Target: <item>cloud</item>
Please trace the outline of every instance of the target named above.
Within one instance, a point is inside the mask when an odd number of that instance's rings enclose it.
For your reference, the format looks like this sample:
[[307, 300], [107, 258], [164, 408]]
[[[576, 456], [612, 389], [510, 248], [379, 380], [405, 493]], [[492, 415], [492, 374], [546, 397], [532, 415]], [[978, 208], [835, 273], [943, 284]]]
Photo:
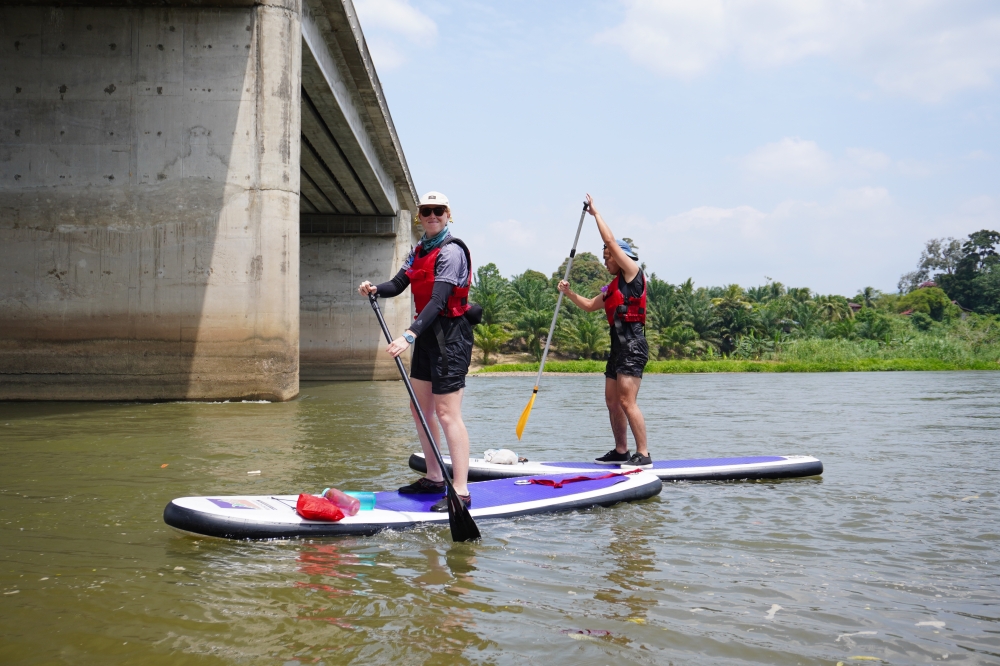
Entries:
[[369, 48], [378, 67], [385, 69], [391, 69], [401, 65], [407, 60], [399, 38], [419, 46], [427, 46], [433, 44], [437, 37], [437, 25], [432, 19], [410, 4], [408, 0], [358, 0], [355, 5]]
[[618, 232], [635, 238], [643, 249], [642, 260], [663, 279], [677, 283], [693, 275], [702, 285], [736, 283], [748, 286], [763, 283], [765, 274], [792, 286], [808, 286], [821, 292], [851, 294], [868, 283], [892, 291], [900, 274], [916, 260], [901, 243], [914, 234], [913, 219], [900, 208], [886, 188], [867, 186], [838, 190], [826, 201], [787, 199], [768, 211], [742, 205], [729, 208], [701, 206], [668, 217], [660, 221], [640, 223]]
[[866, 186], [852, 189], [842, 189], [837, 193], [836, 202], [836, 207], [846, 211], [865, 211], [883, 208], [891, 205], [893, 201], [887, 189], [883, 187]]
[[904, 159], [896, 162], [896, 166], [898, 170], [902, 175], [913, 178], [925, 178], [931, 175], [935, 169], [934, 165], [926, 161], [909, 159]]
[[489, 248], [488, 255], [493, 256], [523, 256], [527, 254], [539, 256], [539, 250], [545, 247], [548, 262], [542, 265], [549, 265], [558, 253], [552, 254], [555, 247], [552, 229], [543, 228], [546, 237], [541, 243], [535, 227], [513, 219], [490, 222], [482, 225], [478, 224], [466, 226], [460, 218], [452, 228], [452, 232], [467, 242], [470, 247]]
[[946, 215], [939, 222], [934, 233], [925, 237], [951, 236], [964, 240], [970, 234], [981, 229], [1000, 230], [1000, 199], [994, 196], [986, 195], [980, 195], [961, 201], [953, 211]]
[[925, 178], [934, 172], [936, 166], [928, 162], [909, 159], [894, 160], [887, 154], [870, 148], [854, 147], [845, 149], [843, 157], [837, 158], [821, 148], [816, 142], [795, 137], [786, 137], [781, 140], [763, 145], [736, 160], [744, 175], [752, 180], [801, 184], [831, 184], [836, 182], [863, 179], [878, 173], [889, 171], [911, 178]]
[[745, 173], [753, 178], [763, 180], [788, 180], [822, 182], [832, 177], [834, 170], [834, 162], [831, 156], [820, 148], [815, 142], [801, 139], [797, 137], [786, 137], [776, 142], [763, 145], [741, 159], [740, 164]]
[[930, 102], [937, 101], [963, 90], [991, 87], [1000, 67], [1000, 6], [988, 0], [816, 0], [809, 2], [785, 0], [621, 0], [626, 7], [624, 22], [596, 36], [598, 41], [621, 47], [633, 60], [667, 76], [688, 80], [703, 75], [723, 59], [734, 58], [753, 68], [785, 66], [810, 57], [829, 58], [852, 67], [884, 90]]
[[378, 69], [384, 71], [397, 68], [406, 62], [406, 56], [391, 40], [381, 36], [375, 36], [370, 38], [366, 38], [366, 42], [373, 59]]
[[891, 159], [885, 154], [871, 149], [863, 148], [849, 148], [844, 151], [848, 160], [859, 169], [868, 172], [880, 171], [886, 169], [891, 163]]
[[691, 231], [703, 232], [723, 228], [734, 229], [744, 236], [758, 235], [762, 220], [766, 219], [766, 214], [750, 206], [745, 205], [732, 208], [723, 208], [708, 206], [701, 206], [668, 218], [660, 226], [665, 231], [672, 233], [683, 233]]
[[983, 195], [965, 200], [959, 208], [959, 212], [963, 214], [996, 220], [1000, 213], [1000, 207], [997, 202], [993, 197], [986, 195]]

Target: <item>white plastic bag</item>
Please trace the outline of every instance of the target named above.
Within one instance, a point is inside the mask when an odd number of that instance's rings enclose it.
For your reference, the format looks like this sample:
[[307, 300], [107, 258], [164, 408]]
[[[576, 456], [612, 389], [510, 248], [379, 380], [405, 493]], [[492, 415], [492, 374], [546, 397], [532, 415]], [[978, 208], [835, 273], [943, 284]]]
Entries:
[[502, 449], [498, 450], [490, 449], [484, 452], [484, 460], [489, 463], [507, 465], [512, 465], [518, 463], [518, 457], [516, 453], [508, 449]]

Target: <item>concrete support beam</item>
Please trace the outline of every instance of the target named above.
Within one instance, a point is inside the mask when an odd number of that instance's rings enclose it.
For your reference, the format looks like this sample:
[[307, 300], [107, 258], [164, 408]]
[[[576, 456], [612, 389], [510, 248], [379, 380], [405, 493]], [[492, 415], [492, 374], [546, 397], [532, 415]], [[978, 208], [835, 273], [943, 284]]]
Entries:
[[343, 236], [367, 236], [396, 237], [399, 219], [395, 216], [331, 215], [303, 213], [300, 217], [300, 232], [301, 236], [312, 235]]
[[[303, 41], [302, 86], [303, 90], [302, 129], [304, 142], [308, 142], [323, 168], [308, 173], [330, 199], [330, 191], [344, 195], [346, 206], [338, 207], [336, 212], [343, 213], [394, 215], [400, 208], [394, 178], [384, 164], [373, 123], [366, 119], [368, 111], [363, 105], [356, 81], [350, 78], [350, 66], [333, 33], [328, 8], [316, 0], [304, 0], [302, 31]], [[321, 170], [336, 182], [328, 189], [316, 178]], [[333, 8], [339, 16], [344, 10], [342, 6]], [[304, 163], [303, 167], [307, 169], [314, 165]]]
[[[386, 345], [367, 299], [356, 293], [356, 286], [366, 279], [375, 283], [387, 281], [397, 272], [411, 247], [412, 212], [403, 209], [396, 220], [394, 235], [303, 235], [301, 254], [301, 379], [306, 380], [389, 380], [398, 378], [398, 372], [392, 359], [382, 351]], [[398, 336], [412, 321], [412, 300], [407, 293], [395, 299], [385, 299], [380, 303], [391, 331]]]
[[289, 3], [229, 8], [0, 7], [0, 399], [145, 399], [292, 398], [298, 393], [299, 321], [299, 173], [301, 26], [298, 6]]

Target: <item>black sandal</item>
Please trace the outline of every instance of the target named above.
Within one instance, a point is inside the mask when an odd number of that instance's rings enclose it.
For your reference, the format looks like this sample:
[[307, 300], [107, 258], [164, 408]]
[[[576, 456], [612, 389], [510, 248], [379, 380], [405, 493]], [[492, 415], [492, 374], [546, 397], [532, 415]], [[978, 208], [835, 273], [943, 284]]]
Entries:
[[446, 487], [444, 481], [436, 482], [430, 480], [425, 477], [422, 477], [415, 482], [399, 488], [397, 492], [400, 494], [444, 494]]
[[[446, 496], [432, 506], [429, 510], [436, 512], [446, 512], [449, 510], [448, 501], [448, 497]], [[471, 507], [471, 495], [458, 495], [459, 498], [463, 503], [467, 509]]]

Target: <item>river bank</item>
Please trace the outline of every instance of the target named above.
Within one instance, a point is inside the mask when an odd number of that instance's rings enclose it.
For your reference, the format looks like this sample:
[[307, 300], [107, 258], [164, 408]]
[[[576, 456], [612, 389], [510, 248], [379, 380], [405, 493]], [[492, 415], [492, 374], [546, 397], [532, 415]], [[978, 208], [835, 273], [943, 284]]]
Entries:
[[[652, 361], [646, 365], [645, 374], [740, 373], [870, 372], [875, 371], [929, 371], [1000, 370], [1000, 364], [988, 361], [946, 361], [939, 359], [885, 359], [869, 358], [862, 359], [835, 361], [787, 361], [720, 359], [716, 360], [684, 360]], [[578, 374], [603, 373], [606, 365], [605, 361], [585, 360], [551, 361], [546, 363], [545, 372]], [[505, 363], [479, 367], [473, 374], [532, 374], [538, 371], [539, 363]]]
[[[930, 336], [915, 336], [907, 341], [888, 344], [870, 340], [809, 339], [786, 342], [749, 357], [709, 355], [694, 358], [651, 360], [646, 367], [646, 374], [733, 373], [773, 373], [922, 371], [1000, 370], [1000, 346], [989, 338], [979, 339], [937, 338]], [[481, 354], [476, 353], [471, 371], [475, 374], [521, 372], [537, 372], [539, 364], [526, 354], [500, 356], [495, 364], [483, 366]], [[545, 370], [554, 373], [604, 373], [606, 361], [562, 358], [550, 354]]]

